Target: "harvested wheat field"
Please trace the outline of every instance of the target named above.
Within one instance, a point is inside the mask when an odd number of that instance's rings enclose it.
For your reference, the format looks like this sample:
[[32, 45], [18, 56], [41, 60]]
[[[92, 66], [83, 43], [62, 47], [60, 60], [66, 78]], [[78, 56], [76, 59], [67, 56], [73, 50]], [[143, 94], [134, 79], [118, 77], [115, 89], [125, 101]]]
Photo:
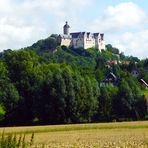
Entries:
[[[34, 148], [38, 148], [42, 147], [47, 148], [100, 148], [148, 148], [148, 121], [144, 121], [142, 122], [129, 122], [113, 123], [109, 123], [87, 124], [83, 124], [67, 125], [45, 126], [23, 127], [21, 127], [5, 128], [5, 133], [15, 133], [17, 134], [26, 133], [26, 137], [30, 137], [31, 133], [35, 133], [34, 140]], [[2, 127], [0, 130], [1, 134], [2, 133], [4, 129]]]

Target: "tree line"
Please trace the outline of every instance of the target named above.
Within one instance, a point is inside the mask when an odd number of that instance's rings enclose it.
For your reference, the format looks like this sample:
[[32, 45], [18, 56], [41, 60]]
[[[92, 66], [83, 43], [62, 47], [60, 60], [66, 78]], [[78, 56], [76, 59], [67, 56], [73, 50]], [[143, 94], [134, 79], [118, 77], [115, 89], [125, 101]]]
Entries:
[[[8, 50], [5, 51], [0, 54], [0, 125], [23, 125], [46, 124], [82, 123], [90, 122], [94, 122], [130, 120], [137, 120], [144, 119], [147, 114], [147, 106], [146, 101], [141, 93], [142, 89], [137, 79], [132, 76], [128, 71], [128, 67], [117, 65], [110, 68], [105, 67], [106, 60], [112, 58], [117, 58], [112, 53], [111, 49], [100, 53], [95, 49], [88, 49], [87, 51], [83, 49], [71, 49], [63, 46], [63, 47], [58, 46], [54, 43], [54, 39], [50, 38], [50, 41], [41, 41], [30, 47], [16, 51]], [[109, 84], [101, 86], [100, 84], [108, 72], [113, 72], [120, 77], [117, 85], [113, 85]], [[56, 50], [50, 50], [53, 44]], [[142, 66], [142, 61], [138, 61]], [[119, 52], [115, 48], [116, 53]], [[127, 58], [122, 56], [122, 58]]]

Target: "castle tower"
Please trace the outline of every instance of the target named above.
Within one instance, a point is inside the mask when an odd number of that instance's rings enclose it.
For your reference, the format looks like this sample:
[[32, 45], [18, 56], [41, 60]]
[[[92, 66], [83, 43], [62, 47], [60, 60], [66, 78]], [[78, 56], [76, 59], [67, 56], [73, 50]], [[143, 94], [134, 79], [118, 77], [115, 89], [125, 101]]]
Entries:
[[69, 35], [69, 33], [70, 25], [69, 27], [67, 20], [66, 23], [63, 28], [63, 31], [65, 35]]

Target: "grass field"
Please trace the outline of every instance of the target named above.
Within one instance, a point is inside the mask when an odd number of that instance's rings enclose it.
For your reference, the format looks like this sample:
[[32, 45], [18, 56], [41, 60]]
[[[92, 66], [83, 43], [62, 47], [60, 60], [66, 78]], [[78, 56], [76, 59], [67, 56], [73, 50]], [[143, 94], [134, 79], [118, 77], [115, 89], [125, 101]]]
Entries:
[[[93, 148], [93, 147], [97, 148], [101, 147], [108, 148], [118, 147], [125, 148], [131, 147], [129, 148], [148, 148], [148, 121], [145, 121], [141, 122], [131, 122], [111, 123], [89, 124], [83, 124], [67, 125], [45, 126], [23, 127], [13, 127], [5, 128], [5, 133], [7, 134], [10, 133], [14, 133], [18, 134], [25, 133], [29, 140], [31, 133], [35, 132], [34, 144], [35, 144], [34, 148], [41, 147], [44, 145], [44, 148]], [[4, 129], [4, 128], [0, 128], [0, 133], [2, 133]]]

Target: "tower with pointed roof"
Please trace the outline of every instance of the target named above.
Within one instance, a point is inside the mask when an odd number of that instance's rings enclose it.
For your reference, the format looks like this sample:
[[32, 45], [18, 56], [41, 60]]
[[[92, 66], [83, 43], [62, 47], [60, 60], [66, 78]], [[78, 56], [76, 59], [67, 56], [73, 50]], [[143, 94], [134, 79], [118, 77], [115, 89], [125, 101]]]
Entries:
[[63, 31], [64, 35], [69, 35], [70, 25], [69, 27], [67, 20], [66, 23], [63, 28]]

